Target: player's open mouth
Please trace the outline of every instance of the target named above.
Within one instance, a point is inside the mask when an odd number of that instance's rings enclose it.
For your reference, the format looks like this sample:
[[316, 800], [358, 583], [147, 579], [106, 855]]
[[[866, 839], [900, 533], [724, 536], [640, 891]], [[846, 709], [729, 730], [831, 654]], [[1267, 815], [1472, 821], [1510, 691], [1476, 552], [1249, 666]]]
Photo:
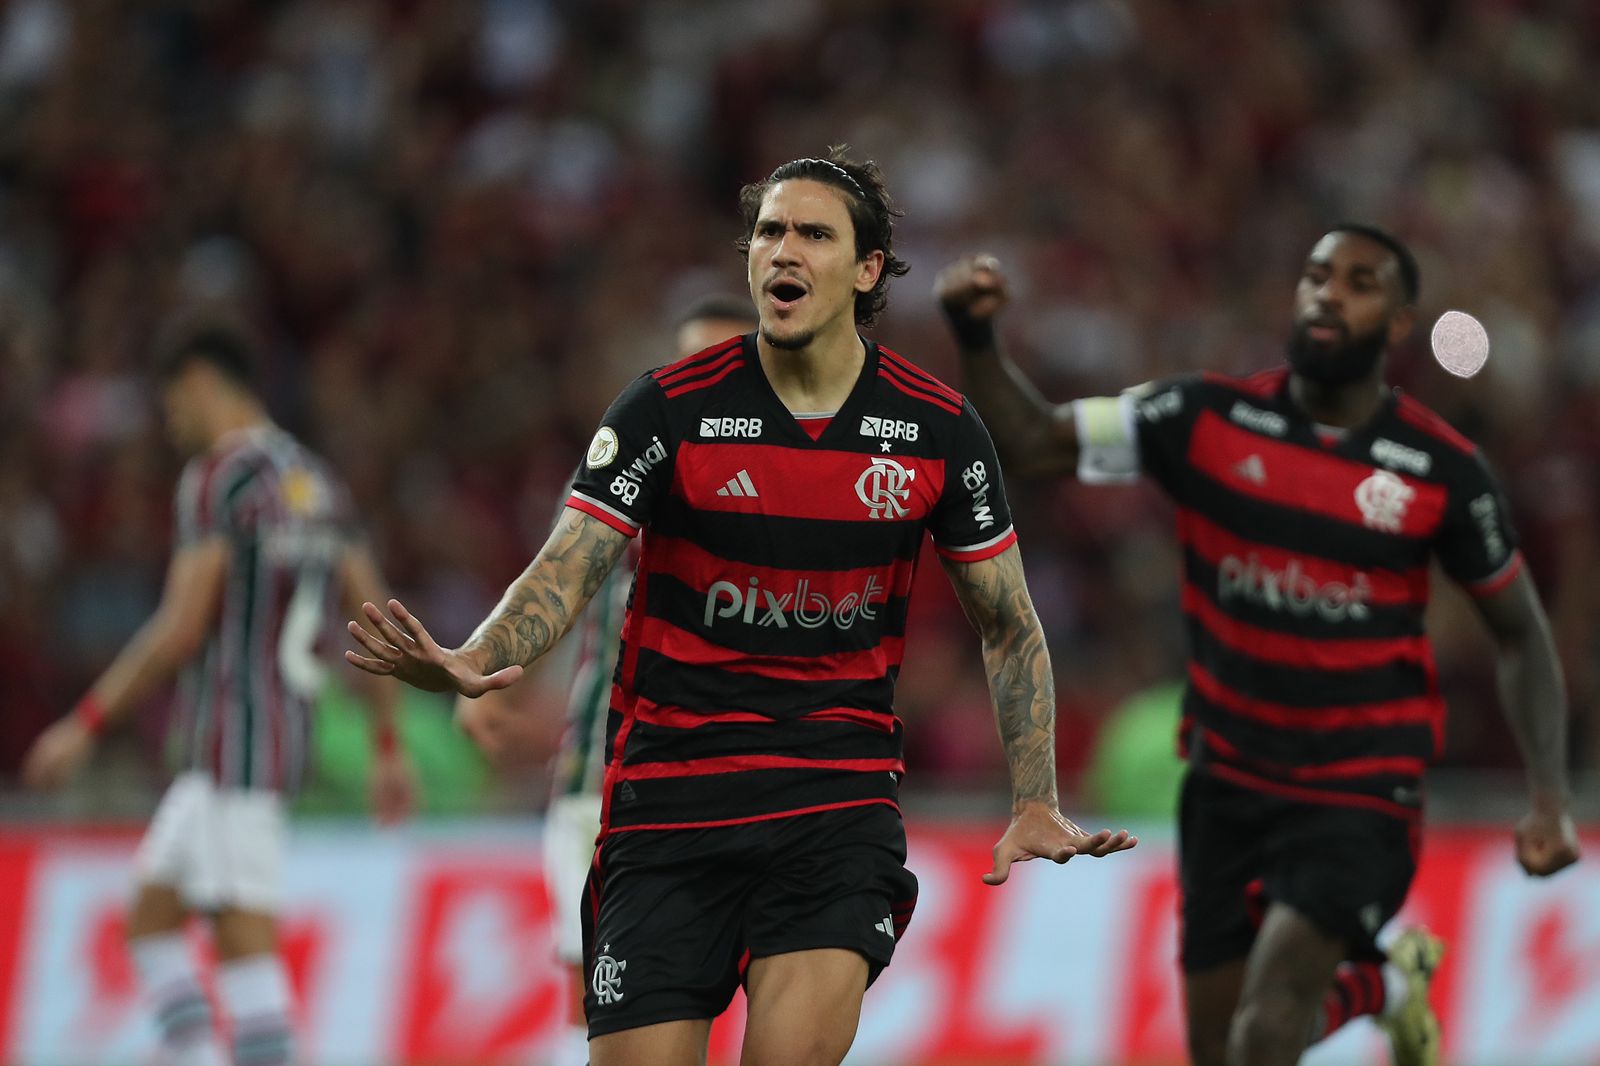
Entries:
[[784, 311], [791, 309], [807, 295], [806, 288], [797, 282], [789, 281], [778, 281], [768, 286], [767, 293], [777, 310]]

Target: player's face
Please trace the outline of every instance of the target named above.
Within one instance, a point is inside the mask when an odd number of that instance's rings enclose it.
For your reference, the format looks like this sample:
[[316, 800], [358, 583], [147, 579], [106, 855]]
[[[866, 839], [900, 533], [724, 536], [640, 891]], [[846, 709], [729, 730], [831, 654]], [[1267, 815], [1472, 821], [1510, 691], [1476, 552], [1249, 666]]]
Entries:
[[1319, 384], [1343, 385], [1371, 376], [1387, 346], [1400, 340], [1410, 326], [1411, 310], [1406, 303], [1397, 258], [1384, 245], [1357, 233], [1335, 232], [1322, 237], [1308, 257], [1296, 289], [1294, 321], [1288, 347], [1288, 359], [1294, 372]]
[[192, 455], [204, 451], [206, 447], [203, 423], [199, 414], [206, 385], [203, 373], [198, 364], [191, 364], [170, 378], [162, 387], [160, 399], [167, 435], [174, 446], [181, 454]]
[[856, 259], [855, 234], [842, 191], [828, 184], [799, 178], [778, 183], [766, 194], [753, 230], [748, 257], [749, 285], [759, 315], [761, 336], [770, 346], [787, 349], [804, 349], [820, 334], [837, 329], [853, 330], [855, 293], [871, 291], [884, 264], [882, 251], [873, 251], [864, 259]]
[[721, 317], [711, 317], [685, 321], [678, 329], [676, 337], [677, 358], [685, 358], [731, 337], [747, 333], [756, 326], [756, 321]]

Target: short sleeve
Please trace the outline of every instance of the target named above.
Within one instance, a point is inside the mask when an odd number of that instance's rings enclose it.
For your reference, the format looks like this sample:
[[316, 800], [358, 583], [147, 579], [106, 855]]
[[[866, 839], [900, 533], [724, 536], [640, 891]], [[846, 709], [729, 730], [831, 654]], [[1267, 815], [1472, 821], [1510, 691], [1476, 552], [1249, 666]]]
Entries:
[[1141, 468], [1170, 495], [1180, 496], [1185, 488], [1189, 444], [1201, 405], [1202, 378], [1197, 375], [1158, 380], [1125, 393], [1132, 402], [1132, 419]]
[[1000, 469], [991, 438], [970, 402], [963, 401], [951, 453], [945, 457], [947, 472], [944, 487], [930, 517], [930, 530], [936, 550], [943, 556], [961, 562], [976, 562], [998, 555], [1017, 542]]
[[190, 461], [180, 475], [175, 502], [175, 516], [178, 548], [188, 547], [214, 536], [234, 536], [247, 523], [246, 502], [248, 490], [259, 470], [255, 465], [227, 458], [200, 457]]
[[655, 506], [670, 486], [673, 456], [663, 393], [648, 373], [635, 380], [616, 399], [606, 413], [575, 476], [567, 504], [632, 537], [649, 522]]
[[1489, 595], [1508, 585], [1522, 568], [1522, 557], [1507, 503], [1494, 478], [1477, 451], [1470, 459], [1457, 465], [1460, 473], [1452, 478], [1446, 511], [1438, 533], [1436, 549], [1441, 565], [1448, 575], [1474, 595]]

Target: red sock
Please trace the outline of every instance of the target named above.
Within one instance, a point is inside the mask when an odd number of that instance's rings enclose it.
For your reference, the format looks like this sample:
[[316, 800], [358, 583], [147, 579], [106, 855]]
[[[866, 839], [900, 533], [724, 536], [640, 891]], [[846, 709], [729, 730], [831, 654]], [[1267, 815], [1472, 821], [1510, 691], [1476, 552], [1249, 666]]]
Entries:
[[1381, 963], [1373, 961], [1343, 963], [1336, 971], [1333, 983], [1324, 1000], [1324, 1024], [1320, 1035], [1324, 1038], [1357, 1016], [1380, 1014], [1385, 1005], [1386, 995]]

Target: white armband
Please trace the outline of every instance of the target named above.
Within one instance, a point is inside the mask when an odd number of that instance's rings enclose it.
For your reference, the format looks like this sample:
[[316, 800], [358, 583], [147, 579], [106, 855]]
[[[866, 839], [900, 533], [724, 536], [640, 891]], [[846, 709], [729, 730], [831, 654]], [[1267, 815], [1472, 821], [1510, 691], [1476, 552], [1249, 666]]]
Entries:
[[1072, 407], [1079, 449], [1077, 477], [1086, 484], [1126, 484], [1137, 480], [1141, 472], [1139, 449], [1135, 423], [1134, 397], [1125, 393], [1115, 397], [1094, 397], [1072, 401]]

